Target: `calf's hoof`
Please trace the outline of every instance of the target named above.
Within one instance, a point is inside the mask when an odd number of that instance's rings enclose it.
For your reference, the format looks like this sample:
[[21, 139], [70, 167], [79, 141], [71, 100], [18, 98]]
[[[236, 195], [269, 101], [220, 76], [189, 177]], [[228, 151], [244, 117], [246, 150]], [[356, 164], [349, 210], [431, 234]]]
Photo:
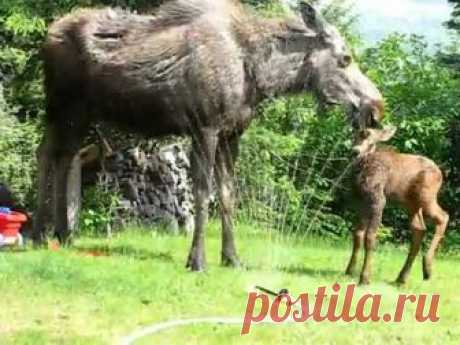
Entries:
[[406, 279], [399, 277], [395, 280], [394, 284], [395, 282], [395, 285], [400, 286], [402, 286], [406, 284]]
[[359, 281], [359, 285], [369, 285], [370, 282], [368, 277], [363, 277], [361, 276]]
[[354, 270], [349, 268], [348, 267], [345, 271], [345, 275], [349, 276], [353, 276], [354, 272]]
[[431, 263], [428, 263], [428, 261], [424, 256], [423, 261], [423, 278], [424, 280], [428, 280], [431, 278], [432, 274], [432, 270]]

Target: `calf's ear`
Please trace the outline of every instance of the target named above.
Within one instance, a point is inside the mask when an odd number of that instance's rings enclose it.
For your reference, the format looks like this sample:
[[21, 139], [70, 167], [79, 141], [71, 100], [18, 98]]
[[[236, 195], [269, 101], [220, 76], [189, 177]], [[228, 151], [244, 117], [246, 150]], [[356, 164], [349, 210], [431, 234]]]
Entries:
[[388, 126], [384, 126], [384, 128], [380, 131], [379, 140], [379, 141], [384, 142], [389, 141], [395, 134], [397, 130], [397, 128], [393, 126], [389, 125]]

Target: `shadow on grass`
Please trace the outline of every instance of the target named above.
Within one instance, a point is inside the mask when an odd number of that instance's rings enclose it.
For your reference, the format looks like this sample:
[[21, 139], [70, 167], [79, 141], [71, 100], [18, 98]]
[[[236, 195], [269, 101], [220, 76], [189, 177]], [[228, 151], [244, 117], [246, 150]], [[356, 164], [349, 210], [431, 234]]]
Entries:
[[0, 254], [23, 254], [29, 252], [28, 248], [20, 247], [1, 247], [0, 250]]
[[78, 245], [73, 248], [80, 254], [88, 256], [97, 257], [103, 257], [118, 256], [134, 258], [138, 260], [156, 260], [166, 262], [174, 262], [174, 258], [172, 256], [169, 252], [154, 252], [143, 249], [136, 248], [130, 245], [108, 246], [110, 245]]
[[318, 275], [326, 277], [335, 277], [337, 276], [344, 275], [344, 271], [335, 270], [331, 269], [313, 268], [299, 265], [292, 265], [290, 266], [280, 267], [276, 268], [280, 271], [291, 274], [306, 275], [318, 276]]

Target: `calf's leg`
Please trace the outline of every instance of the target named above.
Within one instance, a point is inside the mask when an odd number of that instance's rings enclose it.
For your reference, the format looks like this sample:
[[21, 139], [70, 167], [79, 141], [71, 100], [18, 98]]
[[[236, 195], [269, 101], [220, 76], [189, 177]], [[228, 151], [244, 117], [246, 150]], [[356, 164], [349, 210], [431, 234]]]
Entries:
[[367, 227], [368, 221], [363, 219], [355, 229], [353, 235], [353, 245], [352, 254], [349, 263], [345, 272], [348, 275], [353, 275], [357, 263], [360, 247], [361, 249], [362, 245], [364, 239], [365, 231]]
[[401, 284], [405, 284], [407, 280], [409, 273], [414, 261], [420, 250], [424, 235], [425, 235], [425, 226], [423, 218], [422, 210], [420, 209], [416, 212], [412, 213], [410, 219], [411, 219], [410, 226], [412, 235], [412, 239], [408, 256], [404, 265], [395, 283]]
[[423, 259], [423, 276], [425, 280], [431, 279], [432, 271], [432, 264], [435, 253], [440, 243], [444, 236], [448, 223], [449, 219], [449, 215], [439, 206], [437, 202], [432, 202], [424, 211], [426, 215], [434, 221], [435, 225], [435, 233], [429, 248], [426, 254]]
[[372, 261], [375, 249], [376, 243], [376, 234], [381, 223], [383, 211], [385, 206], [386, 200], [382, 189], [374, 192], [376, 194], [371, 195], [369, 199], [369, 221], [368, 226], [365, 233], [365, 255], [363, 267], [360, 277], [359, 284], [369, 284], [371, 272]]

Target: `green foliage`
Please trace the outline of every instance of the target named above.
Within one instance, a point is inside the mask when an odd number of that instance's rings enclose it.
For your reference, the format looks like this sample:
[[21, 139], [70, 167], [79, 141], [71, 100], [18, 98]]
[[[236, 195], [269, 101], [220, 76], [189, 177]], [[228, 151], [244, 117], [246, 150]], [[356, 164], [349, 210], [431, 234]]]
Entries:
[[446, 23], [447, 27], [458, 32], [460, 31], [460, 1], [458, 0], [449, 0], [447, 1], [453, 5], [453, 11], [452, 11], [450, 20]]
[[97, 235], [106, 234], [110, 235], [112, 230], [116, 213], [115, 212], [119, 204], [120, 199], [119, 195], [112, 190], [105, 187], [99, 184], [95, 186], [84, 189], [84, 195], [82, 205], [82, 212], [80, 213], [79, 226], [79, 231], [83, 234], [92, 236]]
[[244, 217], [249, 213], [250, 218], [261, 221], [284, 231], [295, 231], [334, 234], [338, 235], [348, 228], [349, 224], [346, 220], [333, 214], [329, 205], [334, 199], [334, 193], [346, 176], [345, 172], [347, 167], [345, 157], [350, 145], [349, 132], [340, 113], [334, 112], [329, 118], [319, 119], [315, 116], [316, 108], [312, 99], [299, 96], [274, 100], [261, 107], [261, 115], [256, 124], [249, 129], [243, 140], [241, 159], [239, 166], [240, 186], [240, 198], [243, 204]]
[[379, 86], [386, 99], [389, 110], [396, 115], [416, 117], [457, 117], [458, 110], [457, 106], [458, 102], [458, 81], [451, 70], [442, 65], [435, 57], [429, 54], [426, 42], [419, 36], [407, 36], [395, 34], [385, 39], [376, 46], [366, 50], [361, 58], [362, 67]]
[[25, 205], [30, 203], [30, 196], [32, 192], [31, 186], [33, 185], [35, 174], [35, 165], [29, 163], [35, 160], [35, 150], [38, 144], [37, 125], [36, 121], [21, 122], [15, 117], [11, 115], [11, 111], [4, 100], [2, 94], [2, 87], [0, 83], [0, 151], [1, 155], [0, 162], [0, 181], [7, 182], [14, 192], [16, 197], [20, 203]]
[[6, 86], [7, 91], [5, 95], [7, 102], [11, 104], [14, 115], [24, 118], [31, 116], [36, 117], [42, 112], [43, 106], [43, 99], [41, 71], [41, 63], [39, 59], [39, 49], [45, 34], [46, 28], [45, 22], [42, 18], [29, 14], [25, 12], [15, 11], [14, 7], [4, 7], [0, 5], [0, 39], [3, 43], [0, 47], [0, 73], [6, 76], [7, 81]]

